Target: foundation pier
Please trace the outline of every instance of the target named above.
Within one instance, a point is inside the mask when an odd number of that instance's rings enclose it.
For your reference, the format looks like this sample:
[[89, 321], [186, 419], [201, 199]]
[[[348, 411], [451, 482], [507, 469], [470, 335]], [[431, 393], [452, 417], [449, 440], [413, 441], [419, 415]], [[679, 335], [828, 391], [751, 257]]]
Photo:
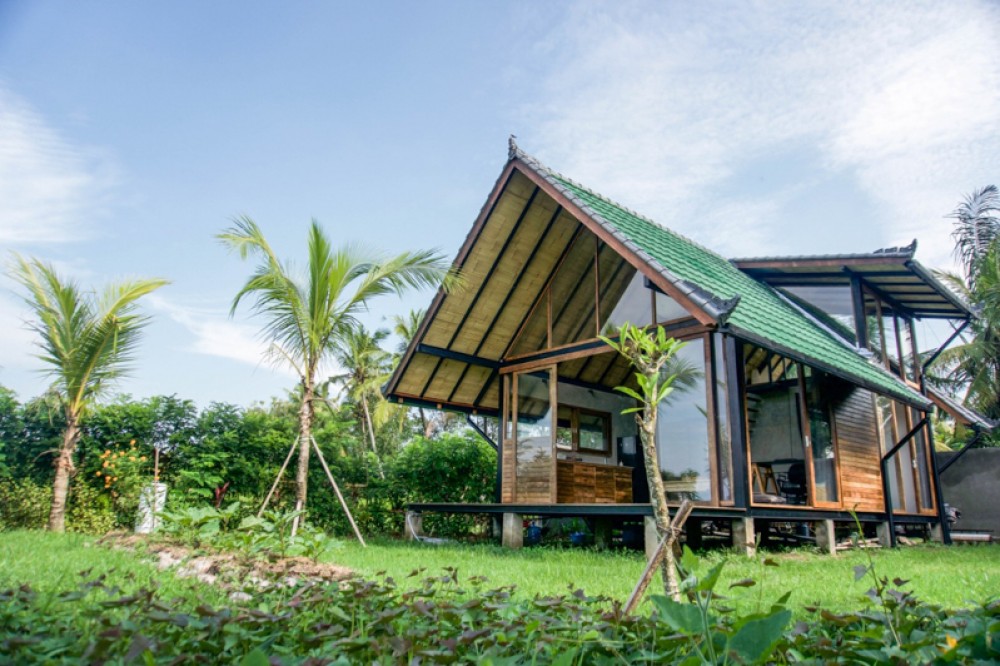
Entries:
[[523, 547], [524, 528], [523, 527], [523, 519], [520, 514], [512, 513], [503, 513], [502, 538], [502, 546], [509, 548], [518, 549]]

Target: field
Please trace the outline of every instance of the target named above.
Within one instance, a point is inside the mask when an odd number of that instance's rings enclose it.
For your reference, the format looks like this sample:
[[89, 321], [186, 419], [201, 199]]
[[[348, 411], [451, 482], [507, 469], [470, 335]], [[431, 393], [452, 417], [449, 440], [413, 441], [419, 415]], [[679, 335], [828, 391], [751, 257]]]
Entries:
[[[486, 545], [427, 545], [377, 539], [365, 549], [352, 540], [323, 558], [345, 566], [366, 577], [374, 577], [381, 572], [395, 579], [403, 589], [416, 568], [425, 569], [417, 578], [441, 574], [447, 566], [457, 568], [459, 579], [483, 575], [491, 587], [516, 586], [515, 595], [525, 597], [562, 595], [579, 588], [590, 594], [625, 600], [644, 567], [642, 554], [631, 552], [599, 552], [582, 549], [530, 548], [514, 551]], [[92, 574], [109, 573], [111, 580], [146, 586], [156, 581], [163, 596], [197, 596], [201, 602], [224, 603], [225, 595], [213, 588], [160, 571], [136, 554], [95, 545], [94, 537], [21, 531], [0, 534], [0, 589], [28, 583], [41, 592], [63, 592], [79, 584], [79, 571], [92, 570]], [[790, 606], [819, 605], [834, 611], [856, 610], [871, 581], [855, 581], [854, 566], [867, 564], [867, 555], [859, 550], [831, 557], [801, 550], [782, 553], [769, 553], [753, 559], [718, 552], [702, 556], [705, 566], [726, 559], [720, 590], [737, 580], [753, 578], [759, 585], [733, 596], [739, 610], [752, 611], [791, 590]], [[1000, 548], [993, 546], [918, 546], [893, 550], [869, 550], [879, 574], [910, 581], [905, 587], [923, 601], [953, 608], [984, 602], [1000, 597]], [[762, 557], [771, 558], [779, 567], [763, 567]]]

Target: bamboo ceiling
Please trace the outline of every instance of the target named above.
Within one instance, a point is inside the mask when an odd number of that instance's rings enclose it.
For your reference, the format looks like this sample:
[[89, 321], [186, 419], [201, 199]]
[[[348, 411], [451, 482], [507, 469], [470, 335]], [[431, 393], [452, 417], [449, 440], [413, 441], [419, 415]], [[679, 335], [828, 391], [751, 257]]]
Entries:
[[[464, 288], [449, 294], [439, 294], [386, 390], [388, 397], [401, 402], [493, 414], [499, 406], [499, 362], [521, 353], [534, 352], [547, 347], [549, 302], [551, 298], [552, 346], [596, 337], [598, 321], [593, 285], [598, 277], [601, 300], [616, 301], [637, 271], [608, 246], [598, 242], [595, 236], [516, 168], [505, 172], [455, 261], [464, 277]], [[628, 366], [610, 353], [575, 360], [560, 367], [560, 377], [613, 387], [629, 377]], [[595, 252], [599, 274], [595, 276]]]

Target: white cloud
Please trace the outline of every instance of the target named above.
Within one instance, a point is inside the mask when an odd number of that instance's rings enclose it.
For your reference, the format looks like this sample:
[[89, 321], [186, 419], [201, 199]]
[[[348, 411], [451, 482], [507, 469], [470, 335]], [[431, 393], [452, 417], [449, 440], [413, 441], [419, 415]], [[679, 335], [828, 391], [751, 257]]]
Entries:
[[[164, 313], [171, 319], [185, 328], [194, 336], [194, 341], [189, 350], [201, 354], [229, 359], [257, 366], [261, 365], [268, 345], [258, 338], [255, 327], [229, 319], [224, 312], [211, 308], [180, 305], [157, 294], [151, 294], [147, 300], [151, 307]], [[291, 371], [281, 369], [287, 373]]]
[[28, 327], [27, 323], [30, 313], [26, 306], [5, 294], [0, 294], [0, 322], [5, 322], [0, 328], [0, 367], [7, 371], [14, 370], [24, 370], [41, 368], [41, 363], [31, 355], [38, 352], [34, 345], [35, 335]]
[[[800, 181], [820, 182], [848, 173], [857, 190], [844, 195], [867, 199], [871, 219], [845, 221], [845, 232], [857, 236], [856, 251], [921, 237], [921, 258], [929, 263], [947, 262], [949, 224], [943, 218], [966, 193], [1000, 177], [1000, 8], [984, 3], [818, 3], [588, 5], [575, 11], [535, 49], [540, 61], [548, 63], [522, 111], [529, 130], [520, 132], [523, 146], [572, 177], [722, 251], [740, 255], [767, 239], [768, 253], [824, 251], [823, 247], [787, 247], [781, 225], [800, 223], [803, 211], [780, 211]], [[816, 156], [810, 172], [791, 174], [768, 189], [748, 187], [733, 195], [725, 190], [735, 180], [752, 180], [754, 163], [790, 152]], [[753, 239], [739, 233], [716, 233], [717, 229], [737, 231], [740, 209]]]
[[0, 243], [18, 245], [75, 241], [89, 234], [89, 222], [102, 208], [115, 179], [110, 165], [93, 150], [75, 145], [64, 137], [24, 100], [0, 84]]

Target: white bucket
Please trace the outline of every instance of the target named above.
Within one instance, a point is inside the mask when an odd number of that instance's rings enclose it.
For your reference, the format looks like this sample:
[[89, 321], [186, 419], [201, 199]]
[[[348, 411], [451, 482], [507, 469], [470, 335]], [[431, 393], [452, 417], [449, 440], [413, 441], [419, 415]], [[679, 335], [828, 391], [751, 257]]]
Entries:
[[162, 483], [153, 483], [144, 487], [140, 493], [139, 499], [135, 532], [141, 534], [147, 534], [155, 531], [159, 524], [159, 518], [156, 514], [164, 510], [167, 494], [167, 485]]

